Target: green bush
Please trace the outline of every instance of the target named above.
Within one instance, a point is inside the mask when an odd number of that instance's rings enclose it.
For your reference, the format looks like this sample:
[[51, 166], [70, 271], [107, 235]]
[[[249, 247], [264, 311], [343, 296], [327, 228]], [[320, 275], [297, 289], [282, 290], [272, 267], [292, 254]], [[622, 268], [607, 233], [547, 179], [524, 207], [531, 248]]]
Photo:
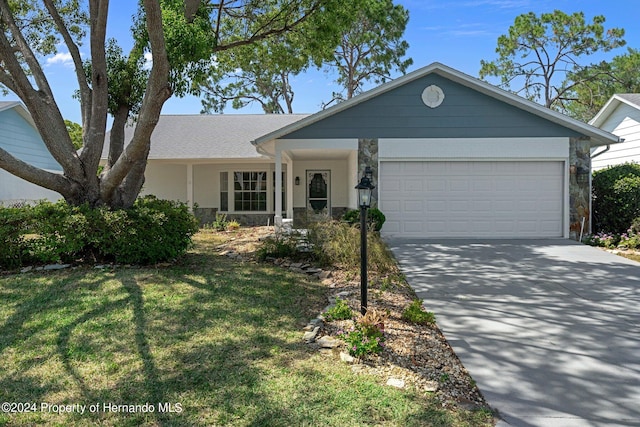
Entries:
[[[376, 231], [380, 231], [386, 219], [385, 215], [377, 208], [367, 209], [367, 222], [369, 229]], [[359, 226], [360, 222], [360, 210], [352, 209], [345, 212], [342, 219], [346, 222], [351, 225]]]
[[625, 233], [636, 218], [640, 217], [640, 164], [626, 163], [594, 172], [592, 180], [594, 232], [608, 232], [620, 234]]
[[89, 219], [91, 210], [87, 205], [79, 206], [72, 206], [61, 200], [55, 203], [44, 201], [37, 204], [31, 210], [32, 220], [31, 227], [32, 233], [37, 236], [30, 240], [30, 250], [34, 259], [39, 262], [47, 263], [56, 262], [71, 262], [82, 256], [87, 244], [87, 238], [91, 231]]
[[25, 263], [30, 262], [29, 253], [27, 249], [27, 239], [24, 237], [28, 234], [31, 223], [31, 209], [28, 205], [23, 207], [0, 207], [0, 243], [0, 267], [12, 269], [19, 267]]
[[406, 307], [402, 314], [402, 319], [412, 323], [423, 325], [435, 324], [435, 316], [433, 312], [428, 312], [423, 309], [421, 300], [417, 299], [412, 301], [410, 305]]
[[0, 250], [0, 266], [7, 268], [16, 268], [29, 263], [72, 262], [81, 259], [96, 261], [113, 261], [130, 264], [147, 264], [171, 260], [184, 253], [191, 243], [191, 237], [198, 229], [197, 221], [184, 203], [160, 200], [151, 195], [137, 200], [131, 209], [112, 211], [106, 208], [91, 209], [86, 205], [73, 207], [62, 200], [56, 203], [42, 202], [33, 207], [11, 208], [0, 208], [0, 237], [5, 244]]
[[137, 199], [132, 209], [121, 211], [104, 211], [100, 218], [102, 229], [100, 234], [93, 242], [104, 257], [114, 259], [117, 263], [140, 264], [148, 264], [171, 260], [183, 254], [189, 248], [193, 234], [198, 231], [198, 222], [184, 203], [158, 199], [152, 196]]
[[325, 319], [329, 322], [336, 320], [345, 320], [353, 318], [353, 312], [351, 308], [347, 304], [344, 300], [337, 298], [335, 305], [327, 310], [325, 314]]

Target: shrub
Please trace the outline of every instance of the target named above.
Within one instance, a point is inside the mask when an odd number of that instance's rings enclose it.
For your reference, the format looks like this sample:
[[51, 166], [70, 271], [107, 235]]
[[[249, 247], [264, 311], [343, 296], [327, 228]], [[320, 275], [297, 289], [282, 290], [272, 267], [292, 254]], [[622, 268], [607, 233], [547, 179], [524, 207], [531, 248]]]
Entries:
[[37, 204], [31, 210], [31, 232], [36, 236], [29, 241], [29, 249], [34, 260], [45, 263], [56, 262], [71, 262], [82, 256], [87, 244], [87, 237], [92, 230], [90, 222], [90, 209], [88, 205], [72, 206], [62, 200], [55, 203], [44, 201]]
[[170, 260], [184, 253], [191, 243], [191, 237], [198, 229], [197, 221], [184, 203], [156, 199], [151, 195], [137, 200], [131, 209], [111, 211], [105, 208], [91, 209], [88, 205], [72, 206], [63, 201], [55, 203], [42, 202], [33, 207], [13, 208], [0, 208], [0, 236], [6, 244], [0, 250], [0, 265], [10, 268], [16, 268], [28, 262], [71, 262], [81, 258], [132, 264], [147, 264]]
[[216, 212], [215, 220], [214, 221], [210, 223], [205, 225], [205, 228], [210, 229], [212, 229], [216, 231], [224, 231], [226, 230], [228, 225], [227, 216], [226, 214]]
[[[376, 231], [380, 231], [386, 219], [385, 215], [377, 208], [367, 209], [367, 222], [369, 229]], [[359, 227], [360, 221], [360, 210], [356, 209], [346, 211], [342, 219], [349, 224]]]
[[[326, 265], [339, 265], [348, 268], [357, 268], [360, 264], [360, 230], [345, 222], [329, 220], [309, 224], [308, 238], [314, 258], [319, 262]], [[367, 258], [370, 269], [377, 271], [385, 271], [393, 267], [394, 263], [393, 257], [380, 237], [378, 233], [367, 233]]]
[[345, 320], [353, 318], [353, 312], [351, 308], [347, 304], [344, 300], [337, 298], [334, 306], [328, 309], [325, 314], [325, 319], [329, 322], [336, 320]]
[[148, 264], [171, 260], [183, 254], [191, 246], [191, 238], [198, 230], [198, 222], [185, 203], [158, 199], [152, 195], [137, 199], [132, 209], [124, 211], [105, 211], [104, 217], [107, 227], [103, 231], [102, 239], [98, 239], [100, 244], [100, 249], [104, 256], [113, 257], [117, 263]]
[[640, 217], [640, 164], [630, 163], [625, 163], [594, 172], [592, 184], [593, 196], [593, 202], [594, 232], [610, 232], [620, 234], [626, 232], [634, 219]]
[[402, 314], [402, 319], [412, 323], [423, 325], [435, 324], [435, 316], [433, 312], [428, 312], [423, 309], [421, 300], [417, 299], [412, 301], [410, 305], [406, 307]]
[[25, 236], [29, 229], [31, 224], [31, 209], [28, 205], [22, 208], [16, 207], [0, 207], [0, 243], [0, 267], [12, 269], [20, 266], [30, 261]]
[[640, 247], [640, 235], [636, 234], [628, 234], [624, 233], [620, 236], [620, 240], [617, 247], [621, 247], [631, 249], [636, 249]]
[[240, 228], [240, 224], [239, 222], [235, 220], [232, 220], [227, 223], [227, 229], [231, 231], [235, 231], [239, 229]]
[[384, 321], [386, 316], [379, 311], [374, 309], [369, 309], [366, 314], [356, 321], [354, 325], [349, 331], [339, 333], [338, 337], [346, 342], [348, 351], [351, 356], [361, 358], [368, 355], [381, 353], [384, 348], [385, 337], [384, 334]]

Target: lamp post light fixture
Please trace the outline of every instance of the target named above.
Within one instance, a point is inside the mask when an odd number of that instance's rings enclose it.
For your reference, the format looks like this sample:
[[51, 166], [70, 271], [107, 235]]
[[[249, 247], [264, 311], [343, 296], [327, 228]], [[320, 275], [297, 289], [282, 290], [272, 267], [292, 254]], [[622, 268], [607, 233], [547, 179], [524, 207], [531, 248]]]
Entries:
[[375, 187], [373, 186], [372, 177], [373, 173], [371, 167], [367, 166], [361, 179], [357, 186], [355, 187], [358, 191], [358, 201], [360, 209], [361, 250], [361, 314], [365, 314], [367, 310], [367, 209], [370, 207], [372, 191]]

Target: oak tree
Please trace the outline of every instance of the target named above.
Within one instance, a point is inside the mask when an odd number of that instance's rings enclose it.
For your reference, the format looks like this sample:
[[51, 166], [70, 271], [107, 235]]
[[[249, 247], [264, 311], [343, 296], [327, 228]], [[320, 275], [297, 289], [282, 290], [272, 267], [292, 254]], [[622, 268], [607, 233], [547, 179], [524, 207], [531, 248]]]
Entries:
[[[41, 0], [0, 0], [0, 84], [20, 98], [29, 111], [45, 145], [62, 169], [61, 175], [35, 167], [0, 148], [0, 167], [21, 178], [59, 193], [71, 204], [107, 205], [116, 208], [131, 206], [142, 187], [152, 132], [157, 124], [162, 107], [172, 95], [197, 92], [197, 80], [203, 77], [211, 66], [216, 53], [234, 49], [288, 32], [333, 4], [337, 0], [271, 0], [265, 3], [248, 0], [140, 0], [138, 13], [132, 27], [132, 47], [128, 54], [106, 39], [109, 0]], [[73, 61], [82, 120], [83, 148], [76, 151], [42, 65], [43, 56], [55, 53], [60, 43], [67, 49]], [[107, 131], [107, 114], [114, 114], [109, 157], [101, 174], [97, 174]], [[132, 139], [125, 146], [123, 126], [134, 115], [136, 124]], [[84, 62], [80, 52], [81, 42], [86, 42], [90, 47], [89, 64]], [[141, 61], [145, 54], [153, 56], [151, 68], [141, 73]]]

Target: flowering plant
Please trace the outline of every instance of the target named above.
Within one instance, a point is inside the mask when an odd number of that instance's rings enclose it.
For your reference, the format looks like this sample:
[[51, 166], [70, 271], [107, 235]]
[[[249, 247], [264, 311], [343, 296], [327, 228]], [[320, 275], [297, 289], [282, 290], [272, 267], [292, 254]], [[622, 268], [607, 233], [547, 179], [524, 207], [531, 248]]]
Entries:
[[586, 237], [582, 240], [587, 244], [593, 246], [598, 246], [608, 248], [615, 248], [620, 240], [620, 236], [610, 233], [600, 232], [593, 235], [584, 236]]
[[348, 351], [351, 356], [360, 358], [363, 356], [370, 354], [377, 354], [383, 351], [385, 338], [384, 335], [384, 327], [382, 324], [374, 325], [366, 325], [356, 324], [350, 331], [340, 333], [338, 336], [347, 343]]

